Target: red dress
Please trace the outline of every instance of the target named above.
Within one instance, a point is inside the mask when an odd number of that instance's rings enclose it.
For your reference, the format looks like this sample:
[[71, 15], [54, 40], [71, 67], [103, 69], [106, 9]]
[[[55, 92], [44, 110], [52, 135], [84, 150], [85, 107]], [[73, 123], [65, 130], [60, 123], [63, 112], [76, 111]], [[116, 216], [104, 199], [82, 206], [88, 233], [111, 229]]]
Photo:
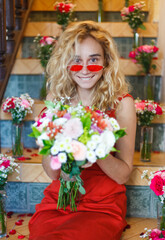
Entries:
[[[126, 213], [126, 194], [125, 196], [126, 189], [124, 185], [120, 185], [107, 176], [99, 167], [96, 163], [90, 167], [83, 170], [81, 174], [81, 177], [84, 183], [84, 187], [86, 191], [86, 194], [81, 196], [77, 204], [77, 212], [71, 212], [69, 205], [65, 211], [57, 208], [57, 201], [60, 184], [59, 180], [54, 181], [45, 189], [44, 194], [45, 196], [40, 204], [36, 205], [36, 212], [31, 219], [29, 223], [30, 236], [29, 240], [119, 240], [126, 225], [125, 217]], [[107, 113], [112, 117], [114, 117], [114, 112]]]

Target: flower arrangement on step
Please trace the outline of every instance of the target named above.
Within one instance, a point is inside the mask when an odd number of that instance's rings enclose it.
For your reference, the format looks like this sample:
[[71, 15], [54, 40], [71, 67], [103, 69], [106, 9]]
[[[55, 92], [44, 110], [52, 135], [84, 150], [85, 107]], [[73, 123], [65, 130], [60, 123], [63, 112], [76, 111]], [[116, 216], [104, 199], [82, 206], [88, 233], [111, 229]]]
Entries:
[[156, 65], [152, 63], [152, 61], [155, 57], [156, 60], [155, 54], [158, 52], [159, 48], [157, 48], [154, 44], [154, 40], [153, 42], [152, 40], [150, 45], [144, 45], [137, 47], [133, 52], [132, 50], [129, 54], [130, 59], [131, 58], [134, 63], [141, 65], [142, 68], [143, 69], [137, 72], [138, 75], [142, 74], [145, 75], [144, 88], [144, 98], [150, 99], [154, 99], [154, 81], [152, 73], [151, 75], [151, 70], [154, 69], [154, 70], [156, 69]]
[[151, 45], [144, 45], [137, 47], [133, 52], [132, 50], [129, 54], [130, 59], [131, 58], [133, 62], [141, 65], [142, 67], [142, 71], [139, 72], [140, 75], [140, 73], [149, 74], [151, 70], [152, 69], [156, 69], [156, 65], [154, 64], [152, 64], [152, 60], [153, 60], [156, 53], [158, 52], [159, 48], [154, 45], [154, 41], [151, 41]]
[[23, 152], [22, 134], [22, 130], [23, 122], [24, 119], [28, 113], [32, 113], [32, 106], [34, 102], [34, 101], [26, 92], [25, 94], [21, 94], [20, 97], [8, 97], [4, 102], [2, 106], [2, 110], [5, 112], [7, 112], [11, 113], [12, 121], [12, 149], [13, 155], [14, 157], [18, 157], [22, 156]]
[[63, 1], [61, 2], [56, 2], [54, 5], [54, 9], [56, 10], [57, 18], [57, 23], [60, 25], [62, 25], [63, 30], [66, 28], [69, 23], [69, 22], [73, 21], [73, 12], [75, 7], [74, 3], [73, 5], [70, 1]]
[[165, 230], [165, 170], [164, 169], [157, 171], [148, 173], [148, 170], [144, 170], [142, 175], [141, 178], [143, 179], [147, 179], [149, 186], [150, 184], [150, 189], [154, 192], [162, 204], [162, 215], [160, 221], [160, 230]]
[[[6, 155], [0, 154], [0, 238], [6, 235], [6, 220], [5, 222], [6, 216], [4, 204], [5, 198], [4, 200], [5, 196], [6, 198], [5, 187], [8, 177], [8, 175], [13, 173], [15, 170], [18, 174], [19, 172], [19, 167], [17, 163], [16, 163], [14, 158], [11, 157]], [[19, 178], [18, 176], [17, 178]]]
[[125, 135], [125, 130], [120, 128], [117, 122], [114, 118], [110, 118], [104, 113], [92, 107], [86, 107], [81, 105], [80, 103], [76, 106], [67, 105], [60, 101], [51, 102], [49, 101], [45, 101], [47, 109], [32, 126], [33, 133], [29, 135], [36, 138], [40, 149], [40, 154], [50, 156], [51, 160], [51, 168], [55, 170], [57, 169], [61, 169], [60, 186], [57, 208], [61, 208], [65, 209], [69, 204], [72, 211], [76, 211], [76, 202], [78, 195], [78, 193], [85, 194], [85, 191], [82, 180], [80, 176], [83, 169], [83, 165], [87, 164], [91, 165], [97, 161], [97, 159], [103, 159], [108, 155], [110, 151], [118, 151], [113, 147], [117, 139]]
[[142, 10], [145, 5], [144, 2], [139, 2], [141, 3], [136, 3], [130, 6], [126, 7], [124, 7], [121, 11], [121, 13], [122, 21], [127, 22], [133, 31], [134, 37], [134, 41], [133, 48], [135, 48], [139, 46], [139, 36], [137, 32], [137, 29], [140, 28], [144, 30], [146, 29], [144, 25], [143, 26], [144, 16], [144, 12], [143, 14]]
[[40, 61], [40, 63], [44, 70], [44, 80], [43, 85], [40, 92], [40, 97], [41, 99], [45, 99], [46, 97], [46, 78], [47, 80], [46, 73], [46, 67], [51, 55], [54, 48], [57, 42], [57, 37], [53, 36], [42, 36], [39, 34], [34, 38], [34, 42], [36, 45], [36, 53], [37, 57]]
[[153, 129], [150, 125], [155, 116], [158, 116], [163, 114], [163, 111], [160, 105], [152, 100], [144, 100], [136, 99], [135, 102], [135, 106], [138, 123], [138, 125], [142, 127], [141, 130], [141, 134], [140, 153], [140, 157], [141, 161], [150, 161], [151, 159], [152, 142], [153, 138]]
[[143, 126], [150, 126], [151, 122], [154, 118], [156, 116], [162, 115], [163, 114], [163, 110], [161, 106], [157, 103], [152, 100], [142, 100], [138, 98], [136, 99], [135, 100], [135, 107], [138, 120], [138, 125]]
[[144, 231], [145, 229], [144, 233], [142, 233], [140, 234], [140, 238], [148, 240], [165, 240], [165, 232], [163, 229], [162, 231], [158, 229], [155, 229], [157, 228], [150, 230], [152, 229], [149, 229], [145, 228]]

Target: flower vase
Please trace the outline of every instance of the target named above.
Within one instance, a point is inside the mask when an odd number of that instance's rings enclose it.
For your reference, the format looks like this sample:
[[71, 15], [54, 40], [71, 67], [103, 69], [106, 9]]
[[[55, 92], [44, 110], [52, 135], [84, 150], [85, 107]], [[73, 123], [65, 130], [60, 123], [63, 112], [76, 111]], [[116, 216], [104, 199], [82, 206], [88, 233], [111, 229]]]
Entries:
[[154, 100], [154, 90], [155, 80], [155, 76], [154, 76], [150, 74], [146, 74], [144, 78], [144, 94], [143, 98], [145, 99]]
[[46, 84], [47, 78], [45, 72], [42, 74], [42, 78], [43, 84], [40, 91], [40, 100], [46, 99]]
[[161, 203], [160, 200], [157, 204], [157, 225], [158, 229], [163, 230], [165, 230], [165, 203]]
[[2, 238], [6, 236], [7, 225], [6, 222], [7, 224], [6, 219], [5, 204], [6, 193], [4, 189], [5, 188], [0, 188], [0, 238]]
[[133, 50], [134, 50], [139, 46], [140, 42], [139, 33], [138, 34], [137, 30], [133, 30]]
[[12, 126], [12, 151], [13, 157], [19, 157], [23, 156], [23, 123], [17, 124], [13, 123]]
[[102, 0], [98, 0], [98, 15], [97, 19], [98, 17], [98, 22], [103, 22], [104, 15], [103, 12], [103, 1]]
[[141, 127], [141, 131], [140, 148], [140, 160], [143, 162], [150, 162], [151, 160], [152, 143], [153, 141], [153, 127], [146, 126], [142, 126], [144, 127]]

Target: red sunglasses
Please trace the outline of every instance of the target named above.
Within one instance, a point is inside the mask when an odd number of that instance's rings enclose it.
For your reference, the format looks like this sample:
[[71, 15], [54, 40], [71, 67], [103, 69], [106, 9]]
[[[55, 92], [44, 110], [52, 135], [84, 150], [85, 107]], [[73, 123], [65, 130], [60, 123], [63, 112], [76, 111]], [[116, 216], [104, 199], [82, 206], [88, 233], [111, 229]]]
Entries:
[[[86, 66], [89, 71], [93, 72], [97, 72], [103, 69], [103, 66], [97, 65], [88, 65]], [[77, 71], [81, 71], [83, 69], [83, 65], [72, 65], [70, 66], [69, 67], [70, 71], [75, 71], [76, 72]]]

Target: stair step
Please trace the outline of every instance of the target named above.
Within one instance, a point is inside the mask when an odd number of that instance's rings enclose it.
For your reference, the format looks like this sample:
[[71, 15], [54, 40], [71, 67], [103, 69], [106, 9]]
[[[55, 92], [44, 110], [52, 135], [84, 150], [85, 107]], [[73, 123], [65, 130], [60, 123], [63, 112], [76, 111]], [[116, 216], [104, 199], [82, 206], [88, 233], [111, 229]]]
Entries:
[[[34, 182], [47, 183], [51, 182], [51, 180], [47, 175], [43, 169], [42, 164], [42, 156], [38, 154], [38, 150], [36, 149], [24, 149], [24, 155], [25, 159], [27, 158], [28, 160], [17, 160], [20, 166], [20, 180], [19, 180], [15, 177], [19, 176], [15, 173], [10, 176], [9, 177], [9, 181], [24, 182]], [[143, 172], [143, 170], [147, 170], [150, 172], [159, 170], [160, 168], [165, 166], [165, 152], [157, 153], [152, 153], [151, 162], [142, 162], [138, 159], [140, 159], [140, 153], [136, 151], [134, 155], [133, 170], [129, 180], [126, 185], [133, 186], [148, 186], [148, 184], [147, 180], [141, 179], [141, 176]], [[6, 153], [11, 156], [11, 150], [9, 149], [2, 149], [2, 153]]]
[[[121, 240], [138, 240], [140, 239], [139, 236], [143, 231], [144, 233], [144, 228], [147, 227], [148, 229], [152, 229], [157, 227], [157, 219], [139, 218], [126, 218], [127, 223], [129, 226], [130, 227], [123, 232]], [[16, 230], [16, 234], [14, 235], [10, 235], [10, 239], [13, 240], [14, 240], [19, 237], [17, 236], [19, 235], [25, 235], [25, 239], [28, 239], [29, 237], [29, 233], [28, 224], [31, 218], [31, 217], [26, 214], [23, 216], [24, 215], [19, 213], [15, 213], [10, 217], [12, 218], [7, 218], [7, 234], [8, 234], [10, 230], [14, 229]], [[21, 226], [19, 226], [15, 225], [15, 222], [19, 220], [20, 219], [24, 220]], [[22, 215], [21, 217], [19, 216]]]

